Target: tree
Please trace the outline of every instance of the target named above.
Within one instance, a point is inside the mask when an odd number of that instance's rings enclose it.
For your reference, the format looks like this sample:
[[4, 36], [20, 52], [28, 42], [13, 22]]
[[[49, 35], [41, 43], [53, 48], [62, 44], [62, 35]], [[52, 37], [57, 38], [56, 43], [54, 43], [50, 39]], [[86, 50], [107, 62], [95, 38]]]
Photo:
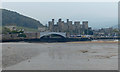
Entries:
[[6, 34], [11, 32], [9, 28], [3, 27], [2, 28], [2, 34]]

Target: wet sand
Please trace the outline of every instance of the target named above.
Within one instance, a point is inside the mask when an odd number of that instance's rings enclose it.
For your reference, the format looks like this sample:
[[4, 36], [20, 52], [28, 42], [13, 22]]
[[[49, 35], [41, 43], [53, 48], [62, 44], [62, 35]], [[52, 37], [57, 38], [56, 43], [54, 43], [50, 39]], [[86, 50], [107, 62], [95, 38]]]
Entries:
[[21, 42], [15, 43], [3, 43], [2, 52], [3, 52], [2, 59], [3, 57], [2, 63], [3, 61], [3, 69], [6, 70], [117, 70], [118, 68], [118, 42], [114, 41], [95, 41], [91, 42], [87, 41], [89, 42], [76, 42], [58, 43], [19, 43]]

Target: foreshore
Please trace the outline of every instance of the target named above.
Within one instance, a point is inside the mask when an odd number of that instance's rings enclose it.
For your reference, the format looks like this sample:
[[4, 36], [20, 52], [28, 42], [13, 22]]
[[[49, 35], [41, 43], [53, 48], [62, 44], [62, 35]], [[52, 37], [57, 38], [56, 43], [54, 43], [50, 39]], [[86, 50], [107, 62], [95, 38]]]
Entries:
[[3, 70], [40, 70], [117, 70], [118, 68], [117, 63], [118, 65], [118, 43], [114, 41], [87, 41], [81, 42], [81, 41], [79, 42], [60, 42], [48, 43], [36, 43], [18, 42], [11, 42], [3, 43], [2, 47], [3, 57]]

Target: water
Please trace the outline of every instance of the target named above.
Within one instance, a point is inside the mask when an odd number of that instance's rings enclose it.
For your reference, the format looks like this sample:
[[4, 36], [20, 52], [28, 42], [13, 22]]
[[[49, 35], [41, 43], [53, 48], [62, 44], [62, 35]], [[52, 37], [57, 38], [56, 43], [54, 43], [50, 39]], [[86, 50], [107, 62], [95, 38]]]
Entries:
[[71, 42], [69, 43], [4, 43], [3, 46], [3, 66], [4, 66], [3, 69], [8, 70], [117, 70], [118, 68], [118, 43], [114, 42], [110, 42], [106, 43], [107, 42], [102, 43], [96, 42], [75, 42]]

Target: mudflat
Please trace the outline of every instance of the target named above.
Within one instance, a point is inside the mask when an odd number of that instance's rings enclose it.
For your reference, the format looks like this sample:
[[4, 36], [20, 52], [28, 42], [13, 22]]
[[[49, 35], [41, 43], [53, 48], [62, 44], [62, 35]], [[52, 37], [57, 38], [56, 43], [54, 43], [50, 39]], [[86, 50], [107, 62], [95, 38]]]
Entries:
[[118, 68], [118, 42], [112, 41], [113, 42], [107, 41], [95, 41], [91, 42], [87, 41], [89, 42], [76, 42], [58, 43], [25, 43], [21, 42], [15, 43], [3, 43], [2, 46], [2, 55], [3, 69], [6, 70], [117, 70]]

